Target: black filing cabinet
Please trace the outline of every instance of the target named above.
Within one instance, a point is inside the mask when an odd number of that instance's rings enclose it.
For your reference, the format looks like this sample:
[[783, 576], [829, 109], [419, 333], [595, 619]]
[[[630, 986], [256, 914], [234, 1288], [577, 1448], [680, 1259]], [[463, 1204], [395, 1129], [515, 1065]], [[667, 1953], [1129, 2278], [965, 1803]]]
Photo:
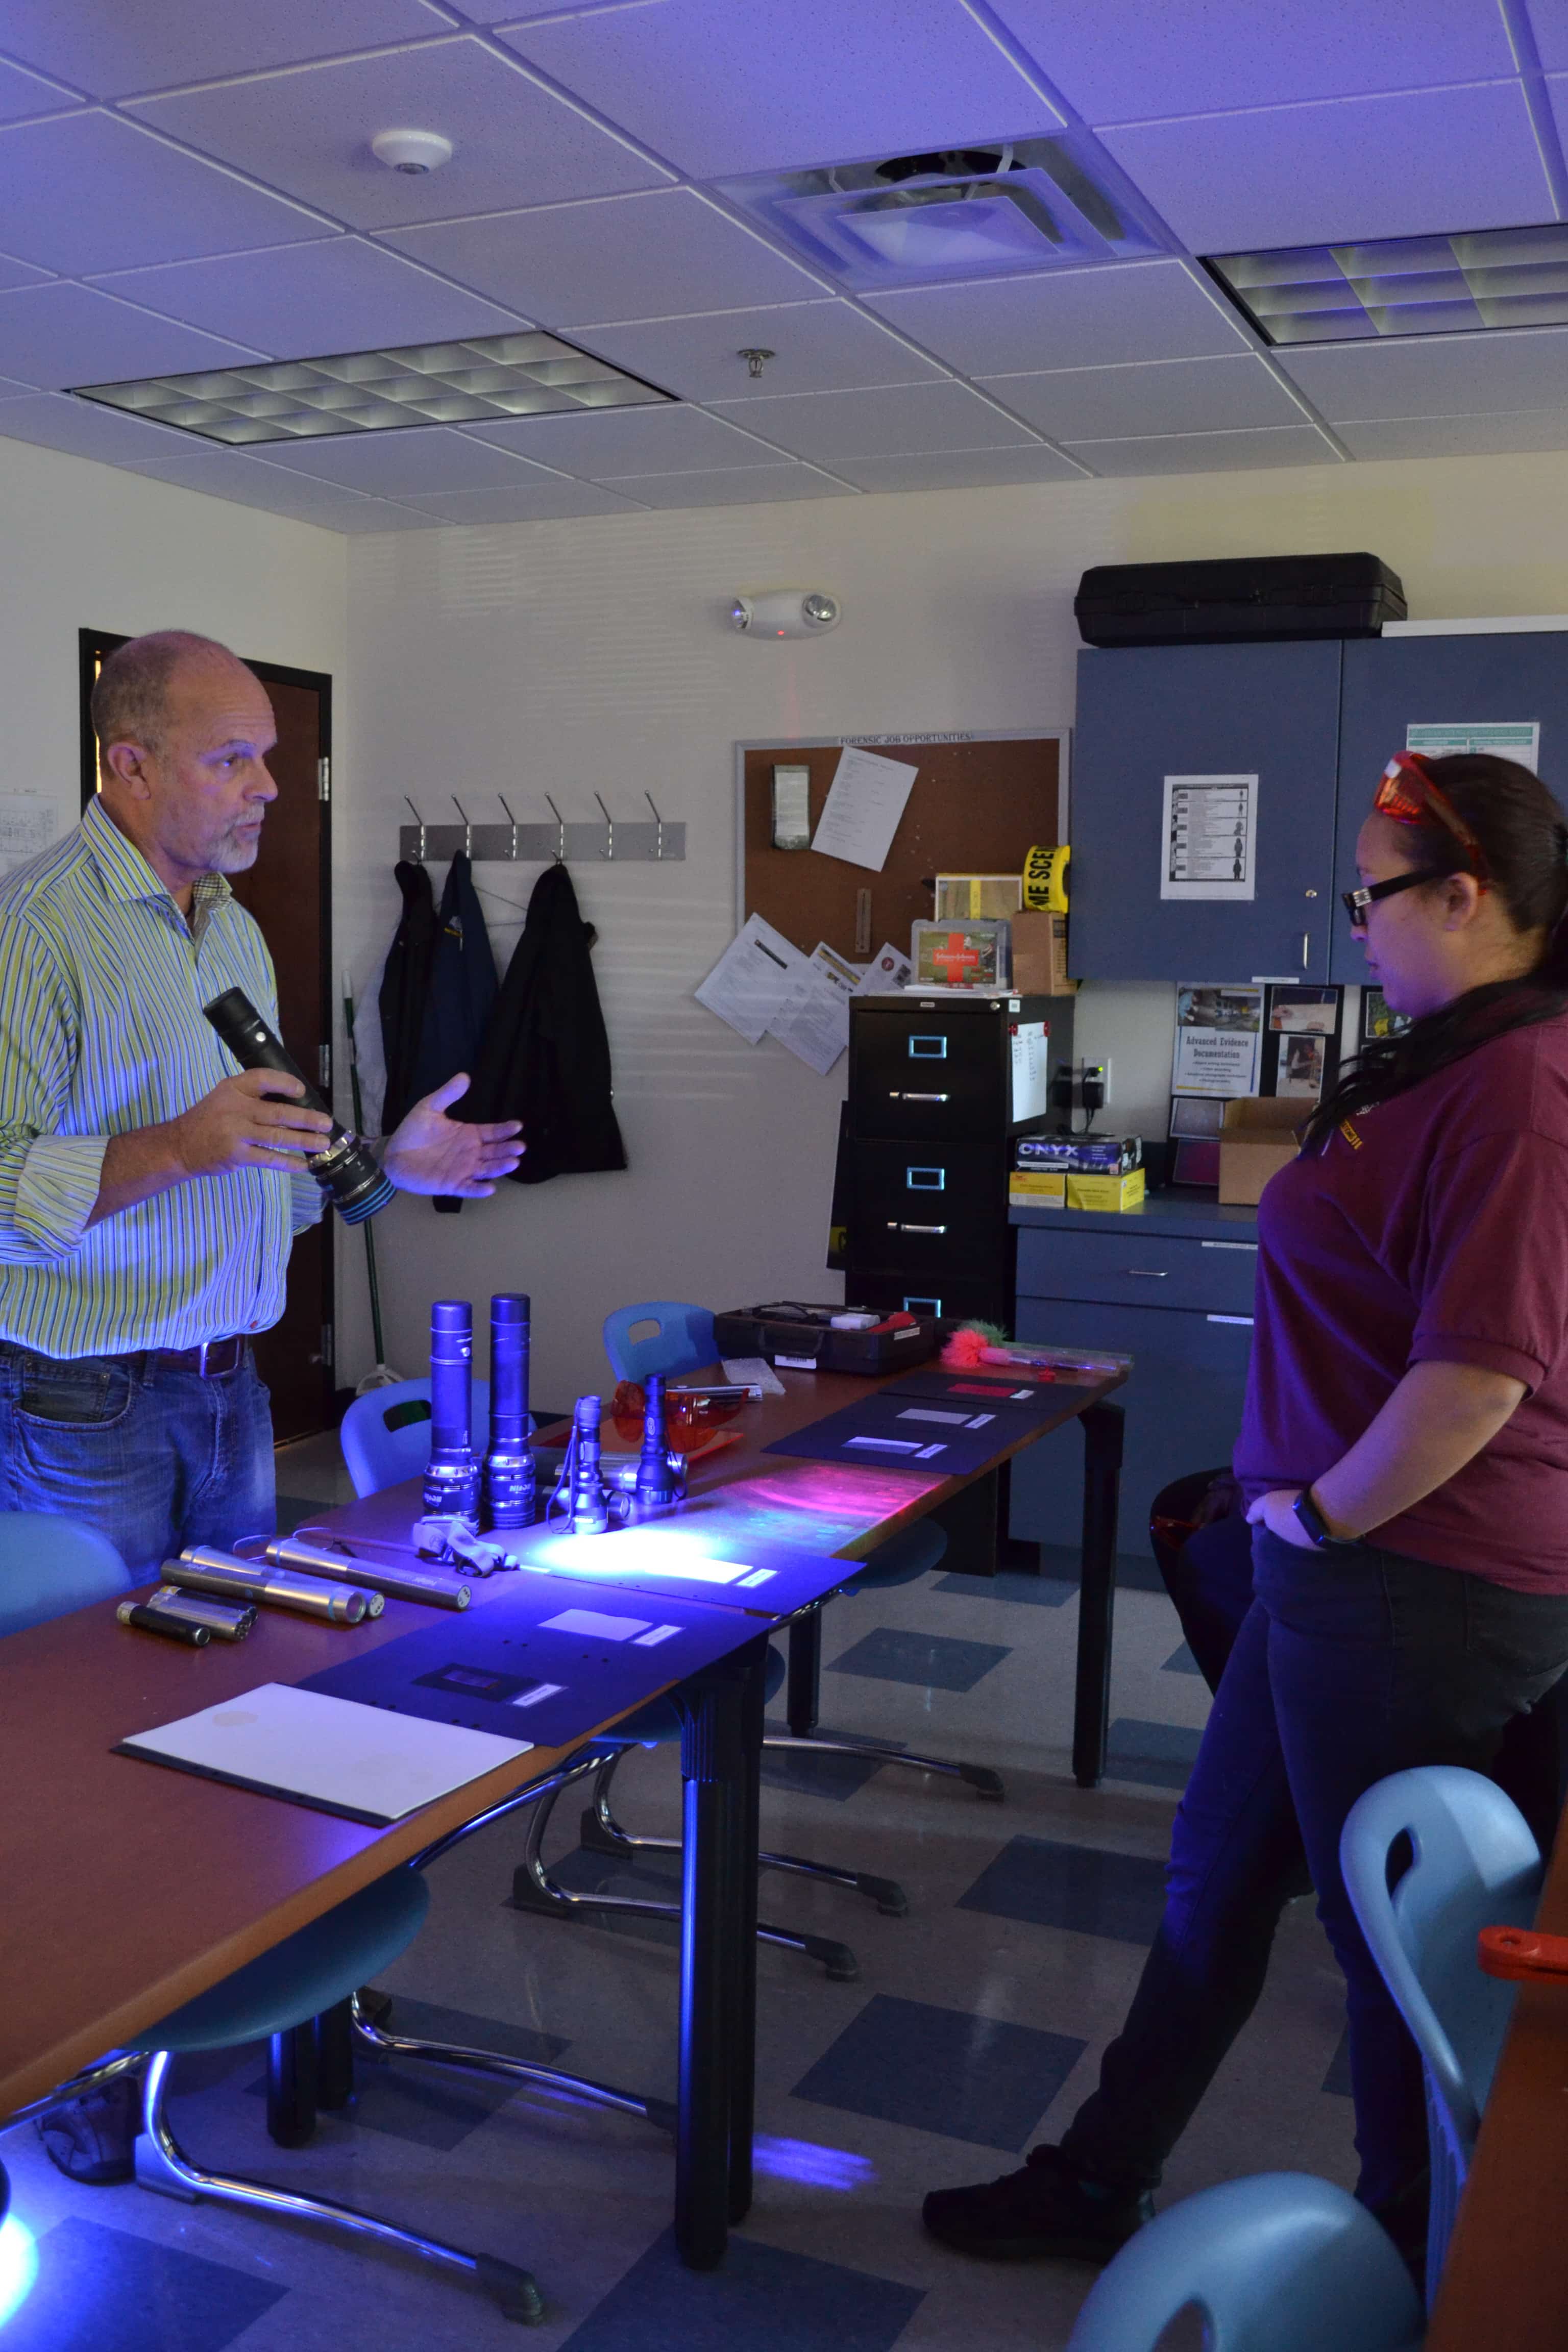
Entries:
[[921, 996], [905, 993], [857, 999], [851, 1008], [848, 1110], [848, 1228], [846, 1271], [847, 1298], [869, 1307], [1013, 1323], [1015, 1236], [1008, 1222], [1008, 1166], [1014, 1137], [1055, 1124], [1048, 1090], [1058, 1064], [1072, 1060], [1072, 998]]

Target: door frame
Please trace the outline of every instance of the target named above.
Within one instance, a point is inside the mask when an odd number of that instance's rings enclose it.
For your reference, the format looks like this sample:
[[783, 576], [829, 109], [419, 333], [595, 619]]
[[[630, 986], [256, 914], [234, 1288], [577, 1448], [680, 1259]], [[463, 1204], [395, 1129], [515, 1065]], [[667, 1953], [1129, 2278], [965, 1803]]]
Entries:
[[[79, 626], [79, 696], [81, 807], [84, 814], [98, 791], [98, 751], [89, 703], [100, 663], [130, 639], [127, 634]], [[335, 1039], [334, 959], [332, 917], [332, 807], [330, 782], [321, 808], [318, 888], [318, 918], [323, 944], [320, 1011], [321, 1035], [331, 1046]], [[330, 674], [252, 659], [246, 664], [264, 684], [273, 681], [314, 691], [320, 698], [320, 756], [330, 765], [332, 752], [332, 679]], [[323, 1386], [330, 1402], [343, 1396], [337, 1377], [338, 1319], [336, 1307], [336, 1235], [324, 1252], [326, 1318], [333, 1334], [333, 1358]]]

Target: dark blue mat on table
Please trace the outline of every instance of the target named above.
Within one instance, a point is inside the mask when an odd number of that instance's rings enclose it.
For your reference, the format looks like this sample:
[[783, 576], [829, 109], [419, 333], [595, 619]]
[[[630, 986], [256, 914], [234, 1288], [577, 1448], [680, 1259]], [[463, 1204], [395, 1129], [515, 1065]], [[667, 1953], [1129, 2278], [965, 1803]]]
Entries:
[[882, 1467], [907, 1467], [940, 1475], [971, 1475], [993, 1465], [1000, 1454], [1034, 1433], [1039, 1416], [1019, 1407], [902, 1394], [879, 1390], [794, 1433], [773, 1441], [763, 1451], [799, 1458]]
[[698, 1601], [729, 1611], [740, 1609], [779, 1622], [828, 1596], [859, 1570], [862, 1563], [772, 1541], [756, 1541], [721, 1523], [725, 1489], [710, 1496], [699, 1496], [665, 1517], [601, 1536], [576, 1536], [541, 1526], [505, 1538], [521, 1573], [568, 1577], [576, 1582]]
[[998, 1367], [983, 1367], [971, 1370], [933, 1366], [915, 1370], [879, 1392], [885, 1397], [940, 1399], [975, 1412], [991, 1405], [1047, 1421], [1062, 1421], [1080, 1409], [1084, 1396], [1094, 1384], [1084, 1381], [1046, 1380]]

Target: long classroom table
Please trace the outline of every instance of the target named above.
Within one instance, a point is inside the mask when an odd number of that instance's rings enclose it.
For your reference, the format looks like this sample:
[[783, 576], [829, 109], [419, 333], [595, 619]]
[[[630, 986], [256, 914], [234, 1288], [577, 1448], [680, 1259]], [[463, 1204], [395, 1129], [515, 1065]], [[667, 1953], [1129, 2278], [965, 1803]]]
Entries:
[[[116, 1740], [271, 1680], [297, 1684], [343, 1655], [343, 1630], [268, 1610], [248, 1642], [193, 1651], [121, 1628], [106, 1602], [0, 1643], [0, 1781], [10, 1798], [0, 1825], [0, 2123], [393, 1867], [554, 1770], [575, 1750], [540, 1748], [386, 1830], [372, 1829], [278, 1800], [111, 1754]], [[749, 2208], [754, 2028], [757, 1808], [764, 1617], [735, 1612], [734, 1657], [703, 1675], [683, 1749], [685, 1837], [676, 2227], [682, 2257], [698, 2268], [721, 2260], [727, 2226]], [[770, 1539], [858, 1559], [1068, 1418], [1083, 1417], [1089, 1464], [1074, 1770], [1090, 1781], [1102, 1769], [1121, 1412], [1105, 1402], [1121, 1377], [1063, 1392], [1061, 1413], [1016, 1433], [968, 1477], [815, 1464], [763, 1454], [767, 1443], [865, 1393], [864, 1380], [785, 1374], [786, 1393], [747, 1407], [739, 1442], [695, 1465], [687, 1517], [739, 1541]], [[321, 1515], [345, 1540], [410, 1524], [411, 1486]], [[428, 1611], [389, 1599], [382, 1617], [352, 1632], [363, 1649], [431, 1622]]]

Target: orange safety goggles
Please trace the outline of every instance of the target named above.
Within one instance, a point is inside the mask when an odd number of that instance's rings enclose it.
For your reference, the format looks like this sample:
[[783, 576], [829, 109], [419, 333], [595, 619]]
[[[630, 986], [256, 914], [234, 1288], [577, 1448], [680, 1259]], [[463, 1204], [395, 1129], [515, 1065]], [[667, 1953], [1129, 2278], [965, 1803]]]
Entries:
[[1420, 754], [1401, 751], [1388, 761], [1373, 798], [1373, 810], [1403, 824], [1427, 824], [1436, 817], [1463, 850], [1474, 876], [1485, 886], [1489, 873], [1480, 841], [1432, 779]]

